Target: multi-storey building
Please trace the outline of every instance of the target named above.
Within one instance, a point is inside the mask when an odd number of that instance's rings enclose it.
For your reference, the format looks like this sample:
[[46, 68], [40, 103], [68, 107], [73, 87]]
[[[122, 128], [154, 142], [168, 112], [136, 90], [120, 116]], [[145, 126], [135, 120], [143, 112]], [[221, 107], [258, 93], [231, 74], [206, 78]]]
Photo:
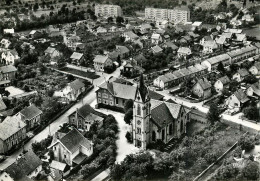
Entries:
[[124, 15], [123, 14], [120, 6], [116, 5], [100, 4], [99, 4], [95, 6], [95, 15], [98, 16], [116, 17]]
[[175, 24], [183, 23], [183, 24], [189, 21], [190, 21], [190, 12], [188, 8], [186, 7], [177, 7], [173, 9], [168, 9], [150, 8], [145, 8], [145, 17], [146, 19], [163, 20], [167, 20], [174, 23]]

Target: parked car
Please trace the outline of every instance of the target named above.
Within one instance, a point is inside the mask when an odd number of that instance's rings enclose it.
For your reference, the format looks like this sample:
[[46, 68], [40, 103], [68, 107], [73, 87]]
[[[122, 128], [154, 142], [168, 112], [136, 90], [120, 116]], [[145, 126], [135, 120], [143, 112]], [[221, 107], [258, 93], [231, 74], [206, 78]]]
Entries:
[[4, 161], [6, 158], [6, 156], [2, 155], [0, 155], [0, 163]]

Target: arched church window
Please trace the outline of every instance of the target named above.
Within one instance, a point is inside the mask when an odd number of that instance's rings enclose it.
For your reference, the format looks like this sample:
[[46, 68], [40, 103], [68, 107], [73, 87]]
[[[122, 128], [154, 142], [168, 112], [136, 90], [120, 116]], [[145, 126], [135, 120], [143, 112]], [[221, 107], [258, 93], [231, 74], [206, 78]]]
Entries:
[[141, 115], [141, 108], [139, 104], [138, 103], [137, 110], [137, 115]]

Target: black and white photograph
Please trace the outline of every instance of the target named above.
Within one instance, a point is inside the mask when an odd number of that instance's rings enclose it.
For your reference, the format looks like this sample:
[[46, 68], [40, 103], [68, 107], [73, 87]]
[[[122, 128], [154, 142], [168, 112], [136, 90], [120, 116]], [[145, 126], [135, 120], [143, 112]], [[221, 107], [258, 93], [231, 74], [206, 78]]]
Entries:
[[0, 181], [260, 181], [260, 0], [0, 0]]

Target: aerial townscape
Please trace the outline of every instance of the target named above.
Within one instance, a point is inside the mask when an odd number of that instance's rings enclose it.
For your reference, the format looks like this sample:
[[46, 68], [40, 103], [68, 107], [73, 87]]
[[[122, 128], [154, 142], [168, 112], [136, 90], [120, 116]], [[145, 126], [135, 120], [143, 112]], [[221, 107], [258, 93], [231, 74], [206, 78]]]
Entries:
[[108, 0], [1, 0], [0, 5], [0, 181], [116, 181], [125, 180], [216, 181], [230, 180], [235, 181], [260, 181], [260, 0]]

